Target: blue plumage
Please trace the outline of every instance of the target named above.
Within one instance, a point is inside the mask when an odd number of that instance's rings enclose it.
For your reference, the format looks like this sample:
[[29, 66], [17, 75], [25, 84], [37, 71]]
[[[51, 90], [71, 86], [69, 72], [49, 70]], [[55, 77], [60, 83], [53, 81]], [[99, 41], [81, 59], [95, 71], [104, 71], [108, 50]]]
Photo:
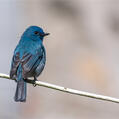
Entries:
[[42, 28], [35, 26], [30, 26], [30, 27], [26, 29], [26, 30], [23, 34], [14, 52], [14, 54], [12, 60], [10, 74], [10, 78], [14, 79], [14, 77], [17, 81], [17, 86], [15, 95], [14, 100], [18, 102], [18, 101], [23, 102], [27, 101], [26, 100], [26, 83], [27, 82], [23, 81], [29, 77], [34, 77], [34, 81], [40, 75], [44, 68], [46, 60], [46, 56], [45, 49], [43, 45], [43, 40], [44, 36], [46, 36], [50, 34], [48, 33], [44, 33], [44, 30], [43, 32]]

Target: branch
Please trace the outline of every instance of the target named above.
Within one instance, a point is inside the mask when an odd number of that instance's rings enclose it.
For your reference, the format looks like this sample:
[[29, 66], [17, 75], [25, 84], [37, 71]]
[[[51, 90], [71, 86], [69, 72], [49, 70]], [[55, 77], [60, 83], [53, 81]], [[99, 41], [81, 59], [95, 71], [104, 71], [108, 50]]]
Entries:
[[[29, 79], [25, 81], [28, 83], [33, 84], [44, 87], [50, 88], [56, 90], [57, 90], [68, 93], [76, 95], [78, 95], [82, 96], [96, 99], [101, 100], [109, 101], [110, 102], [119, 103], [119, 99], [107, 96], [100, 95], [86, 92], [82, 91], [75, 90], [73, 89], [67, 88], [60, 86], [47, 83], [39, 81], [35, 81], [35, 83], [33, 80], [29, 80]], [[8, 75], [1, 73], [0, 74], [0, 78], [3, 78], [10, 79], [9, 75]], [[14, 80], [16, 79], [12, 79], [10, 80]]]

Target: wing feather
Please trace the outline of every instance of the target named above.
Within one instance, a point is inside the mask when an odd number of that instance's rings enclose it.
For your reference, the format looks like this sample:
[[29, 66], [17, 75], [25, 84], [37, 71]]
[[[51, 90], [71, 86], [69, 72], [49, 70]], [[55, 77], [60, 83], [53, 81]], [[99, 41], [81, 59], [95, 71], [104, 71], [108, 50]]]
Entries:
[[16, 78], [18, 66], [19, 66], [20, 59], [19, 52], [15, 53], [15, 54], [12, 59], [12, 63], [10, 73], [10, 78], [13, 78], [11, 79]]
[[16, 78], [17, 72], [17, 70], [19, 66], [20, 63], [22, 67], [23, 72], [22, 70], [22, 73], [24, 74], [22, 74], [24, 78], [35, 76], [38, 76], [42, 71], [44, 67], [45, 63], [45, 51], [44, 47], [41, 48], [40, 46], [39, 50], [38, 48], [34, 54], [33, 53], [25, 52], [21, 58], [20, 57], [20, 53], [18, 52], [15, 53], [12, 59], [12, 64], [10, 73], [10, 77], [12, 78]]

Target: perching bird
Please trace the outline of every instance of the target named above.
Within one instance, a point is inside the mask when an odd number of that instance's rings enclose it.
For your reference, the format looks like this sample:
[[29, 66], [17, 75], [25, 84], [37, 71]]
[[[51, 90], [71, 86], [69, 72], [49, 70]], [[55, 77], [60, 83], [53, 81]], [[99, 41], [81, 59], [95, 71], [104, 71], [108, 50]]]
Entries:
[[26, 82], [24, 80], [30, 77], [34, 77], [34, 82], [39, 75], [40, 75], [44, 68], [46, 60], [46, 56], [45, 49], [43, 45], [43, 40], [44, 36], [46, 36], [50, 34], [48, 33], [44, 33], [44, 30], [43, 32], [42, 28], [35, 26], [30, 26], [30, 27], [26, 29], [26, 30], [21, 37], [20, 41], [19, 42], [14, 51], [14, 52], [11, 65], [10, 76], [11, 79], [16, 79], [17, 83], [16, 91], [14, 99], [17, 102], [25, 102], [26, 100]]

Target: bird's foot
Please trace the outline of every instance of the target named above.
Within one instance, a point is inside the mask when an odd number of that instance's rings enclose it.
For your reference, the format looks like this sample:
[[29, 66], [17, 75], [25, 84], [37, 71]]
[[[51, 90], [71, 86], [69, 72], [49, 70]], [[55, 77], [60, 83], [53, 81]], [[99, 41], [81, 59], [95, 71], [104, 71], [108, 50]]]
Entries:
[[16, 78], [14, 81], [17, 83], [17, 82]]
[[33, 85], [35, 88], [37, 84], [34, 83]]
[[38, 80], [37, 79], [35, 76], [33, 81], [34, 81], [33, 87], [34, 86], [35, 88], [37, 84], [34, 82]]

